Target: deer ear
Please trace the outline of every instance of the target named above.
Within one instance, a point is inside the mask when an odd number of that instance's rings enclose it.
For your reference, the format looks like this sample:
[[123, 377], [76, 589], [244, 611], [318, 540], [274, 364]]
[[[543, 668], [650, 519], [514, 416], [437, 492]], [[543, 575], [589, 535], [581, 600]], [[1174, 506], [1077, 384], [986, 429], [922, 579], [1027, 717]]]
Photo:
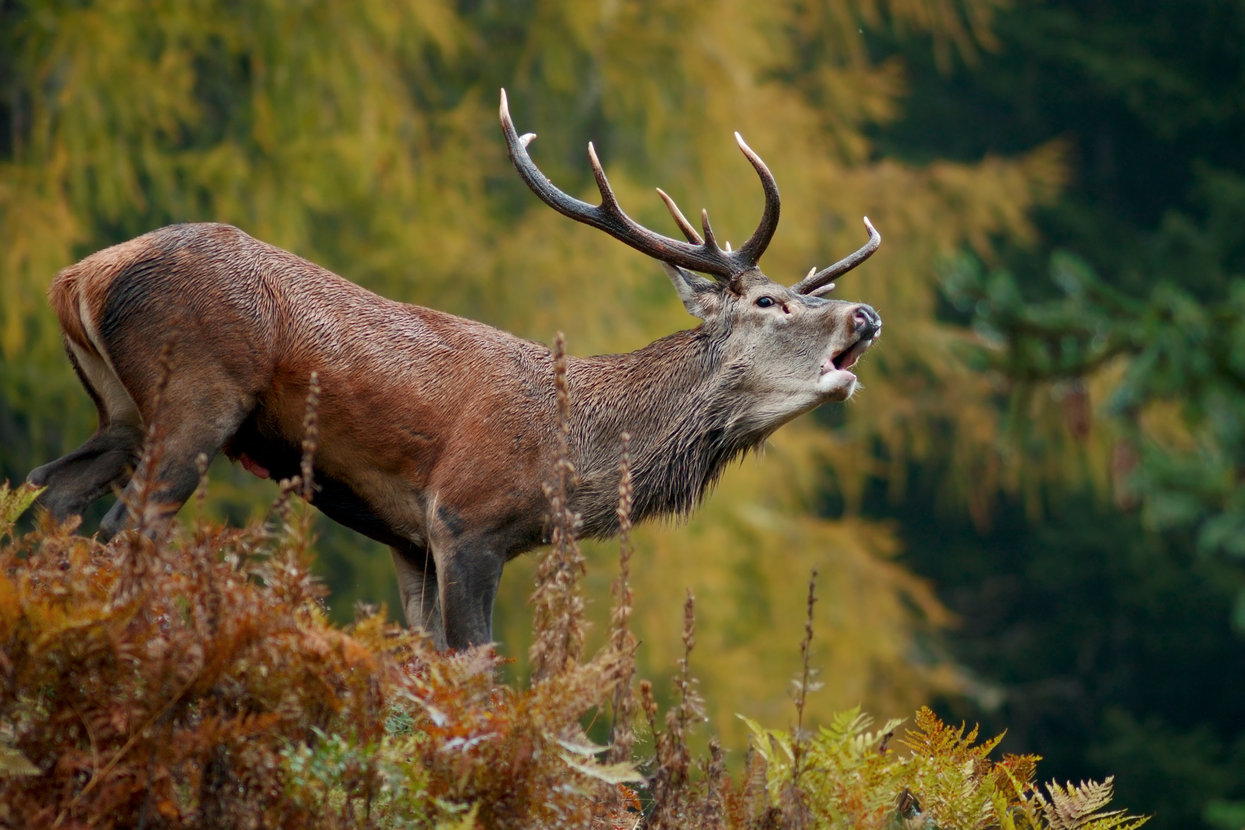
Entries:
[[675, 288], [687, 311], [691, 314], [703, 320], [715, 313], [720, 308], [722, 292], [721, 285], [713, 280], [700, 277], [678, 266], [663, 262], [662, 266]]

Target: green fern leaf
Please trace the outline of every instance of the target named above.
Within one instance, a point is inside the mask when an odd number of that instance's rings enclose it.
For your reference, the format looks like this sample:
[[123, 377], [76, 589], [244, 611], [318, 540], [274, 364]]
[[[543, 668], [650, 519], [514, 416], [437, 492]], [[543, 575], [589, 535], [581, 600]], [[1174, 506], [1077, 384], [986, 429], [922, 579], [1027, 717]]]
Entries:
[[24, 483], [12, 489], [7, 481], [0, 482], [0, 536], [5, 536], [9, 534], [17, 520], [34, 502], [43, 489]]

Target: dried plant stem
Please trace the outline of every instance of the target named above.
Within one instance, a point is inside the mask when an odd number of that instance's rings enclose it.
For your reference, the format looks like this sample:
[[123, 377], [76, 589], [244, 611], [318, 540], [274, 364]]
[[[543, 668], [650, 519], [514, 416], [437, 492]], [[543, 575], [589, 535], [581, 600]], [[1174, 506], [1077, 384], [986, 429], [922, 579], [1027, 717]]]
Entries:
[[559, 427], [557, 431], [557, 456], [553, 461], [552, 479], [542, 487], [549, 504], [549, 538], [551, 548], [542, 559], [537, 574], [537, 585], [532, 597], [535, 637], [530, 652], [533, 680], [539, 681], [556, 675], [581, 659], [584, 639], [583, 624], [584, 603], [580, 591], [579, 577], [585, 572], [585, 562], [576, 540], [580, 519], [569, 507], [569, 493], [575, 482], [575, 469], [569, 457], [569, 439], [571, 412], [571, 400], [566, 376], [567, 368], [564, 337], [559, 332], [553, 352], [553, 379], [556, 392]]
[[641, 683], [641, 700], [655, 735], [656, 751], [656, 768], [651, 778], [654, 807], [648, 826], [653, 830], [681, 827], [681, 805], [692, 798], [688, 790], [691, 780], [691, 756], [688, 744], [688, 734], [693, 723], [704, 720], [703, 704], [696, 690], [696, 682], [690, 672], [690, 659], [695, 640], [694, 596], [688, 589], [684, 606], [684, 622], [683, 633], [684, 653], [679, 662], [680, 671], [674, 685], [679, 699], [674, 709], [666, 714], [666, 731], [658, 733], [655, 724], [656, 704], [652, 697], [651, 685], [646, 682]]
[[193, 498], [195, 503], [196, 514], [200, 517], [204, 515], [207, 493], [207, 473], [210, 461], [206, 453], [200, 452], [195, 459], [195, 463], [198, 480]]
[[704, 767], [705, 793], [698, 819], [698, 827], [715, 828], [725, 826], [725, 807], [723, 801], [723, 792], [727, 785], [727, 774], [725, 760], [725, 754], [717, 737], [710, 737], [708, 746], [709, 758]]
[[815, 568], [810, 575], [806, 607], [806, 619], [804, 633], [801, 643], [801, 674], [794, 683], [793, 698], [796, 710], [796, 723], [792, 737], [792, 750], [793, 760], [790, 779], [783, 792], [782, 802], [788, 826], [795, 828], [809, 827], [811, 823], [811, 813], [800, 789], [800, 779], [806, 768], [809, 738], [803, 724], [808, 692], [816, 689], [819, 685], [814, 680], [817, 671], [811, 667], [811, 645], [814, 627], [814, 611], [816, 600], [815, 588], [818, 572]]
[[817, 671], [811, 667], [811, 645], [814, 628], [814, 611], [817, 598], [815, 592], [816, 582], [819, 572], [814, 568], [810, 575], [806, 605], [806, 618], [803, 638], [801, 642], [801, 674], [793, 695], [797, 713], [797, 727], [795, 736], [795, 746], [796, 760], [794, 768], [798, 772], [801, 756], [807, 742], [807, 736], [804, 730], [804, 715], [808, 692], [815, 687], [812, 679]]
[[619, 574], [613, 586], [615, 605], [611, 621], [611, 643], [619, 652], [634, 648], [634, 637], [629, 630], [629, 622], [633, 608], [633, 597], [629, 582], [632, 549], [631, 536], [632, 524], [633, 488], [630, 453], [630, 435], [625, 432], [620, 436], [621, 444], [619, 495], [617, 511], [619, 548]]
[[159, 355], [159, 371], [152, 397], [151, 417], [147, 426], [142, 452], [133, 479], [130, 501], [125, 506], [133, 517], [135, 530], [142, 536], [153, 536], [163, 522], [165, 510], [160, 503], [157, 491], [157, 471], [163, 459], [165, 447], [164, 440], [163, 402], [172, 370], [172, 356], [174, 348], [174, 340], [164, 342]]
[[[312, 501], [315, 488], [314, 477], [314, 460], [318, 445], [318, 412], [321, 390], [318, 371], [312, 371], [309, 376], [303, 423], [303, 440], [301, 446], [300, 471], [298, 479], [299, 493], [304, 502], [309, 505]], [[312, 537], [313, 512], [305, 506], [300, 512], [295, 527], [295, 550], [302, 556], [308, 555]]]
[[679, 662], [679, 676], [675, 686], [679, 696], [679, 703], [668, 719], [679, 734], [680, 738], [684, 737], [694, 721], [703, 720], [703, 704], [696, 690], [696, 681], [690, 671], [690, 661], [695, 642], [695, 602], [693, 593], [688, 588], [685, 599], [683, 635], [684, 653]]
[[607, 757], [610, 762], [618, 763], [630, 760], [635, 738], [633, 724], [637, 706], [633, 688], [635, 669], [634, 654], [639, 644], [628, 626], [633, 609], [633, 597], [629, 581], [632, 549], [630, 535], [632, 526], [631, 515], [633, 496], [629, 449], [630, 435], [624, 432], [621, 436], [622, 452], [620, 466], [619, 501], [617, 512], [619, 527], [619, 572], [612, 589], [615, 604], [611, 619], [610, 647], [619, 658], [617, 664], [619, 672], [615, 679], [612, 699], [613, 719], [610, 734], [610, 748]]
[[135, 532], [119, 535], [129, 554], [125, 559], [124, 574], [120, 581], [115, 601], [122, 604], [130, 602], [143, 593], [153, 566], [152, 558], [161, 556], [161, 546], [153, 544], [153, 540], [164, 535], [168, 510], [162, 506], [157, 491], [158, 480], [157, 473], [166, 449], [164, 443], [165, 433], [162, 404], [171, 373], [174, 342], [170, 339], [162, 346], [159, 356], [159, 370], [152, 398], [151, 416], [146, 427], [142, 451], [130, 482], [119, 496]]
[[291, 517], [292, 501], [295, 495], [310, 504], [315, 494], [314, 473], [314, 460], [318, 445], [318, 410], [321, 392], [318, 372], [312, 371], [308, 378], [308, 387], [304, 411], [299, 474], [278, 482], [278, 493], [269, 510], [269, 517], [277, 521], [284, 529], [291, 549], [297, 554], [306, 554], [311, 540], [314, 514], [305, 508], [296, 519]]
[[317, 449], [318, 437], [318, 409], [321, 390], [318, 372], [312, 371], [309, 377], [303, 424], [303, 439], [301, 447], [300, 472], [301, 482], [301, 494], [304, 500], [311, 502], [314, 488], [314, 457]]

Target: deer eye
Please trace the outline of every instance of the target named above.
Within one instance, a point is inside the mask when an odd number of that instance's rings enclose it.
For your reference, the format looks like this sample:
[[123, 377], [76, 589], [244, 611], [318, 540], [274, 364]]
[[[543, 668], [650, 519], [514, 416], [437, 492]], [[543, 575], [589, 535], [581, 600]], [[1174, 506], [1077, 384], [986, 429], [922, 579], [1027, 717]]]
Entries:
[[771, 296], [762, 296], [756, 300], [756, 306], [762, 308], [768, 308], [774, 306], [776, 301]]

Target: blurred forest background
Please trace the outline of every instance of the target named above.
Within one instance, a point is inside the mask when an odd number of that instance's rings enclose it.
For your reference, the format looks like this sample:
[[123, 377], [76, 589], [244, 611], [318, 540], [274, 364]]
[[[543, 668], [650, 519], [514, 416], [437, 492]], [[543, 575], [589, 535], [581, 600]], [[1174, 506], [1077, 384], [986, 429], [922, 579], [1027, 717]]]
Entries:
[[[688, 526], [647, 526], [635, 542], [636, 628], [648, 677], [668, 677], [679, 655], [683, 591], [698, 598], [694, 663], [715, 729], [738, 755], [745, 744], [736, 712], [777, 728], [792, 718], [784, 682], [798, 671], [807, 574], [820, 570], [814, 657], [825, 686], [808, 701], [811, 718], [858, 704], [881, 717], [902, 716], [920, 703], [1008, 736], [1002, 749], [1044, 755], [1043, 775], [1066, 781], [1116, 774], [1117, 802], [1155, 815], [1154, 828], [1245, 827], [1245, 42], [1245, 5], [1214, 0], [714, 0], [710, 2], [223, 0], [0, 1], [0, 479], [14, 480], [81, 442], [94, 427], [94, 410], [66, 361], [44, 292], [56, 271], [92, 251], [174, 221], [229, 221], [391, 297], [460, 313], [547, 343], [563, 330], [574, 354], [629, 350], [690, 323], [656, 263], [541, 206], [510, 169], [497, 123], [498, 88], [507, 88], [518, 130], [538, 132], [533, 157], [565, 190], [594, 194], [584, 147], [592, 139], [627, 210], [646, 225], [674, 232], [652, 187], [662, 186], [687, 210], [709, 207], [721, 237], [745, 238], [761, 213], [761, 190], [730, 136], [738, 129], [771, 166], [783, 194], [783, 222], [763, 265], [787, 283], [859, 246], [867, 214], [886, 238], [874, 260], [841, 281], [837, 296], [871, 302], [886, 319], [885, 337], [859, 368], [864, 387], [847, 406], [829, 406], [780, 430], [765, 454], [736, 467]], [[387, 551], [324, 521], [318, 568], [332, 588], [332, 614], [349, 620], [359, 600], [398, 608]], [[503, 650], [523, 675], [535, 556], [509, 566], [496, 619]], [[218, 459], [205, 509], [238, 521], [263, 512], [276, 490]], [[598, 617], [606, 613], [617, 548], [591, 548], [588, 591]]]

